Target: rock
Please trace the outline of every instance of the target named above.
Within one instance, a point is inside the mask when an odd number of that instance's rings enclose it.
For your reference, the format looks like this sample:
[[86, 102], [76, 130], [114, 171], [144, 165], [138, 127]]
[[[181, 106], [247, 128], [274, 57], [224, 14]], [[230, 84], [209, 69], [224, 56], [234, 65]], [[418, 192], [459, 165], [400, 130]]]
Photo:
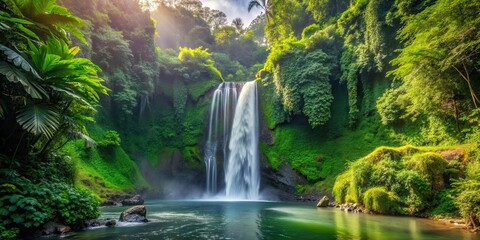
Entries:
[[320, 199], [316, 206], [317, 207], [328, 207], [329, 205], [329, 200], [328, 196], [324, 196], [324, 197]]
[[114, 206], [120, 206], [120, 204], [119, 203], [112, 200], [105, 200], [105, 201], [101, 203], [101, 206], [111, 207]]
[[44, 235], [59, 234], [63, 234], [67, 233], [71, 231], [71, 227], [61, 224], [53, 222], [47, 222], [43, 227], [42, 234]]
[[97, 227], [104, 226], [111, 227], [116, 225], [116, 220], [112, 219], [93, 219], [95, 220], [90, 220], [85, 222], [85, 225], [88, 227]]
[[141, 205], [145, 202], [144, 201], [141, 197], [140, 195], [134, 195], [136, 196], [126, 199], [125, 199], [121, 201], [122, 205], [126, 206], [130, 206]]
[[144, 205], [138, 205], [140, 206], [135, 206], [128, 209], [121, 213], [119, 220], [121, 222], [148, 222], [147, 218], [146, 217], [146, 209]]

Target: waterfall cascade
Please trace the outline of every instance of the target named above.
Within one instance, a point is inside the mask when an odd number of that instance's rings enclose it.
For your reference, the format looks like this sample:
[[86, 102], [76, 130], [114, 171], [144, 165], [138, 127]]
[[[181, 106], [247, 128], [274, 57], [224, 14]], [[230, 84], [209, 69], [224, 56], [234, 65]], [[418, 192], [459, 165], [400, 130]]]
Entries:
[[[256, 81], [244, 83], [243, 87], [238, 83], [227, 82], [220, 84], [214, 93], [210, 113], [208, 136], [205, 148], [205, 160], [207, 176], [207, 194], [212, 195], [218, 193], [217, 187], [218, 183], [217, 176], [217, 159], [224, 159], [224, 166], [226, 193], [226, 197], [237, 199], [258, 199], [260, 177], [259, 162], [258, 140], [259, 136], [258, 115], [258, 105]], [[240, 95], [236, 94], [241, 87]], [[217, 148], [221, 145], [221, 151]]]

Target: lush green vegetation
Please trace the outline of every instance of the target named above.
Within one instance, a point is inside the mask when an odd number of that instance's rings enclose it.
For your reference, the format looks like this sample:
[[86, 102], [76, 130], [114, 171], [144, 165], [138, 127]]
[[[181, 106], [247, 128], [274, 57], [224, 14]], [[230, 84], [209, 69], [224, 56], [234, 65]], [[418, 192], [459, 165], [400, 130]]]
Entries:
[[0, 153], [0, 190], [2, 194], [0, 201], [1, 227], [8, 230], [5, 237], [13, 238], [18, 234], [32, 233], [48, 221], [56, 221], [74, 226], [82, 224], [85, 219], [92, 219], [99, 215], [97, 198], [88, 190], [75, 187], [73, 183], [76, 169], [69, 156], [57, 155], [57, 150], [72, 138], [81, 138], [88, 143], [92, 142], [84, 126], [87, 121], [93, 121], [92, 116], [99, 101], [99, 94], [106, 94], [109, 90], [102, 85], [103, 80], [98, 76], [100, 68], [88, 59], [77, 57], [80, 48], [72, 46], [68, 33], [85, 43], [84, 35], [79, 31], [83, 21], [70, 13], [68, 9], [58, 5], [53, 1], [44, 1], [40, 4], [36, 1], [2, 1], [0, 11], [0, 29], [2, 33], [0, 39], [1, 56], [0, 61], [0, 88], [2, 92], [0, 103], [1, 148]]
[[464, 217], [469, 227], [480, 227], [480, 155], [478, 151], [480, 116], [479, 84], [480, 22], [480, 2], [464, 0], [287, 0], [251, 1], [248, 8], [261, 8], [263, 12], [248, 27], [238, 18], [229, 23], [224, 12], [203, 6], [199, 0], [157, 1], [154, 10], [148, 11], [136, 0], [81, 0], [1, 0], [0, 5], [0, 191], [0, 239], [28, 235], [52, 220], [74, 226], [98, 215], [98, 202], [117, 195], [146, 191], [158, 192], [163, 185], [148, 181], [149, 172], [181, 166], [182, 171], [203, 172], [202, 150], [212, 91], [223, 81], [259, 80], [263, 132], [274, 136], [261, 143], [262, 157], [276, 170], [287, 163], [306, 180], [296, 182], [300, 195], [304, 191], [331, 191], [338, 202], [356, 202], [377, 213]]
[[477, 221], [475, 208], [478, 201], [475, 196], [475, 187], [478, 183], [477, 169], [478, 163], [476, 157], [478, 149], [469, 145], [452, 148], [434, 147], [418, 147], [407, 146], [396, 148], [380, 147], [365, 157], [350, 163], [347, 171], [338, 176], [333, 189], [333, 194], [337, 202], [355, 202], [364, 205], [368, 210], [379, 213], [424, 215], [429, 214], [440, 216], [454, 216], [459, 213], [463, 215], [474, 228]]
[[[267, 127], [274, 131], [274, 143], [262, 143], [262, 152], [273, 167], [288, 163], [308, 180], [308, 185], [297, 189], [306, 190], [312, 187], [333, 192], [339, 202], [359, 202], [372, 211], [383, 213], [434, 215], [453, 215], [461, 213], [473, 229], [479, 225], [476, 211], [472, 205], [466, 206], [467, 200], [475, 203], [475, 173], [466, 173], [463, 169], [474, 169], [479, 160], [475, 154], [459, 162], [435, 154], [440, 150], [408, 147], [399, 149], [381, 148], [362, 158], [377, 147], [388, 145], [451, 146], [444, 149], [457, 149], [455, 145], [474, 142], [478, 133], [478, 82], [471, 81], [479, 76], [478, 52], [480, 45], [478, 32], [471, 30], [479, 28], [479, 18], [469, 12], [478, 11], [480, 6], [477, 2], [459, 0], [453, 1], [405, 1], [401, 0], [323, 1], [310, 0], [298, 1], [271, 0], [259, 1], [253, 0], [249, 7], [259, 7], [266, 11], [266, 24], [265, 31], [270, 50], [264, 69], [256, 76], [264, 83], [262, 108]], [[410, 153], [404, 149], [415, 149], [416, 154]], [[399, 188], [399, 182], [408, 187]], [[383, 157], [373, 160], [379, 154]]]

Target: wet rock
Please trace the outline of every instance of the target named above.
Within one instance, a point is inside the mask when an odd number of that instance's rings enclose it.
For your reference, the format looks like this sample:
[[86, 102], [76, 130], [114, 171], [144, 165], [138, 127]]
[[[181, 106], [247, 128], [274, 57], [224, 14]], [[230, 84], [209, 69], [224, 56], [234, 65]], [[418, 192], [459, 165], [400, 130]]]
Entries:
[[42, 234], [44, 235], [59, 234], [63, 234], [67, 233], [71, 231], [71, 227], [61, 224], [53, 222], [47, 222], [43, 227]]
[[320, 199], [316, 206], [317, 207], [328, 207], [329, 205], [329, 200], [328, 196], [324, 196], [324, 197]]
[[116, 220], [112, 219], [93, 219], [95, 220], [90, 220], [85, 222], [86, 227], [97, 227], [104, 226], [111, 227], [116, 225]]
[[106, 200], [100, 204], [102, 205], [100, 206], [111, 207], [116, 206], [120, 206], [121, 204], [112, 200]]
[[122, 200], [121, 202], [123, 206], [130, 206], [141, 205], [145, 202], [144, 201], [140, 195], [136, 195], [132, 197], [127, 199]]
[[140, 206], [135, 206], [128, 209], [121, 213], [119, 220], [121, 222], [148, 222], [147, 218], [146, 217], [146, 209], [144, 205], [138, 205]]

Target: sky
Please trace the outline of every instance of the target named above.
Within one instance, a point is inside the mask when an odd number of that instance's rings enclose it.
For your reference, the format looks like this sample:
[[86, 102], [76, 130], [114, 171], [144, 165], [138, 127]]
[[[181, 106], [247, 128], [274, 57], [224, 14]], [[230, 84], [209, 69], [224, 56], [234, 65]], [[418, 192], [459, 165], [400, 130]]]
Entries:
[[249, 0], [200, 0], [204, 5], [209, 7], [212, 9], [217, 9], [223, 11], [227, 16], [229, 23], [235, 18], [240, 17], [243, 21], [246, 28], [250, 23], [250, 22], [256, 18], [261, 12], [261, 10], [257, 8], [252, 9], [252, 10], [249, 14], [248, 10], [248, 6]]
[[[230, 24], [234, 18], [240, 17], [244, 23], [244, 27], [248, 27], [251, 22], [261, 13], [261, 9], [255, 8], [250, 12], [248, 12], [248, 4], [250, 0], [200, 0], [203, 4], [203, 5], [208, 7], [214, 9], [220, 10], [226, 14]], [[151, 0], [141, 0], [141, 2], [148, 2]]]

